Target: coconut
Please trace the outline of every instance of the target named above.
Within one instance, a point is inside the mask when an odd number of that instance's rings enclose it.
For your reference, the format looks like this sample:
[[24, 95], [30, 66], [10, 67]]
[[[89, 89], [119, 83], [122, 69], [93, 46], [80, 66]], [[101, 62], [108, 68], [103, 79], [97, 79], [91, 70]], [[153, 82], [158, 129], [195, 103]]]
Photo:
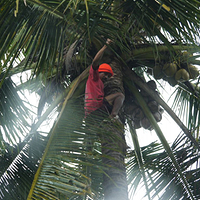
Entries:
[[151, 124], [147, 117], [144, 117], [141, 121], [140, 119], [140, 124], [143, 128], [151, 130], [152, 129]]
[[153, 115], [156, 121], [159, 122], [162, 120], [162, 116], [160, 112], [157, 112], [153, 113]]
[[174, 75], [177, 71], [177, 66], [174, 62], [172, 63], [166, 63], [163, 68], [163, 70], [164, 74], [168, 77], [173, 77]]
[[153, 71], [153, 75], [155, 79], [159, 79], [163, 78], [164, 74], [162, 72], [162, 67], [161, 66], [157, 64], [157, 65], [154, 66]]
[[182, 68], [183, 69], [178, 70], [175, 75], [175, 79], [180, 82], [184, 82], [189, 80], [189, 74], [186, 70]]
[[151, 112], [153, 113], [158, 111], [158, 107], [159, 107], [157, 102], [154, 100], [155, 101], [151, 101], [147, 104]]
[[133, 120], [133, 125], [135, 129], [137, 129], [141, 128], [140, 121], [141, 120]]
[[147, 82], [148, 85], [151, 89], [156, 90], [157, 88], [156, 82], [153, 80], [151, 80]]
[[188, 65], [188, 67], [189, 75], [190, 79], [196, 79], [199, 75], [199, 71], [197, 67], [193, 65]]
[[141, 111], [141, 107], [140, 109], [139, 107], [135, 109], [132, 115], [132, 118], [135, 120], [139, 120], [143, 118], [144, 116], [144, 114], [142, 110]]

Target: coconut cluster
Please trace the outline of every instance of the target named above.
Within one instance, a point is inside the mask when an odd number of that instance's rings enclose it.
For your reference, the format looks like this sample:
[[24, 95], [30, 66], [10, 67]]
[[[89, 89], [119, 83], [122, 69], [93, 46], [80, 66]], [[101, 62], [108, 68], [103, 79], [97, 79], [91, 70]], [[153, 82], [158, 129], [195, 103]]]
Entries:
[[192, 56], [192, 54], [190, 54], [187, 52], [182, 52], [179, 57], [179, 60], [174, 60], [170, 62], [160, 63], [156, 63], [155, 67], [153, 69], [153, 75], [155, 79], [163, 79], [167, 81], [168, 81], [171, 86], [175, 86], [179, 82], [184, 82], [189, 80], [190, 79], [195, 79], [199, 76], [199, 72], [198, 68], [190, 63], [190, 59]]
[[[142, 109], [136, 100], [132, 100], [132, 103], [125, 108], [125, 112], [129, 115], [133, 122], [134, 128], [137, 129], [141, 128], [142, 127], [146, 129], [151, 130], [153, 129], [150, 122], [146, 116], [145, 115]], [[159, 122], [162, 120], [162, 115], [164, 111], [158, 103], [150, 96], [144, 91], [140, 89], [140, 93], [147, 104], [156, 121]], [[157, 87], [155, 81], [151, 80], [152, 81], [147, 82], [147, 84], [150, 88], [156, 92]]]

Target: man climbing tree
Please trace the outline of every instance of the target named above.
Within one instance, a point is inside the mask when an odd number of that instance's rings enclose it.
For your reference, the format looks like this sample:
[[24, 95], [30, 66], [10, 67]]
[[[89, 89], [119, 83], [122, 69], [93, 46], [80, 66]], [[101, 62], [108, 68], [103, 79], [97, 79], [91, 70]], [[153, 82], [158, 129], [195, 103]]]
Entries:
[[[123, 125], [122, 125], [120, 120], [118, 114], [123, 104], [125, 97], [122, 92], [113, 92], [107, 95], [104, 92], [104, 84], [107, 85], [108, 81], [114, 74], [112, 69], [110, 65], [106, 63], [99, 65], [105, 51], [112, 41], [109, 39], [107, 39], [106, 43], [98, 52], [95, 56], [93, 60], [90, 68], [89, 75], [86, 85], [85, 94], [85, 105], [86, 129], [90, 129], [95, 130], [100, 138], [101, 142], [102, 154], [102, 162], [105, 168], [104, 171], [103, 182], [104, 196], [105, 200], [112, 200], [116, 199], [123, 200], [127, 200], [127, 187], [125, 169], [124, 162], [125, 154], [127, 146], [125, 141]], [[109, 159], [109, 157], [114, 157], [112, 156], [120, 158], [120, 162], [113, 160]], [[109, 120], [104, 120], [109, 116], [111, 123], [109, 123]], [[120, 176], [120, 181], [115, 178]]]
[[124, 101], [124, 95], [120, 92], [115, 93], [107, 96], [104, 96], [104, 82], [113, 75], [113, 71], [110, 65], [105, 63], [104, 63], [99, 66], [100, 61], [107, 47], [111, 42], [111, 40], [107, 38], [106, 44], [108, 45], [105, 45], [101, 48], [93, 59], [89, 74], [89, 77], [87, 81], [85, 93], [85, 112], [86, 116], [90, 114], [90, 113], [100, 109], [106, 111], [110, 112], [110, 117], [113, 118], [118, 119], [118, 113]]
[[[1, 26], [0, 55], [1, 62], [0, 83], [0, 131], [1, 143], [0, 156], [1, 176], [0, 199], [57, 199], [62, 200], [69, 199], [116, 200], [141, 199], [134, 196], [141, 184], [145, 186], [144, 196], [150, 199], [200, 199], [200, 185], [199, 146], [200, 110], [199, 69], [194, 65], [200, 65], [199, 61], [200, 15], [199, 11], [200, 1], [192, 0], [173, 1], [167, 0], [141, 1], [137, 0], [115, 1], [46, 1], [42, 0], [32, 1], [0, 0], [0, 22]], [[39, 119], [27, 115], [30, 108], [26, 109], [23, 103], [26, 98], [20, 99], [17, 94], [25, 89], [36, 92], [40, 96], [39, 110], [44, 104], [44, 109]], [[180, 138], [170, 147], [165, 135], [174, 136], [175, 132], [161, 127], [156, 123], [162, 120], [162, 110], [172, 118], [183, 131]], [[160, 88], [156, 88], [155, 78], [163, 90], [168, 85], [177, 96], [174, 101], [174, 111], [158, 94]], [[89, 69], [98, 77], [99, 81], [95, 82], [100, 88], [87, 83], [85, 109], [83, 96]], [[133, 146], [126, 155], [124, 135], [125, 130], [131, 137], [130, 142]], [[49, 118], [55, 118], [55, 122], [50, 130], [41, 131], [45, 121], [49, 125]], [[97, 115], [99, 111], [106, 113], [100, 123], [92, 123], [98, 120]], [[156, 130], [142, 137], [138, 129]], [[107, 37], [115, 40], [111, 52], [110, 39], [105, 43]], [[159, 141], [153, 142], [151, 136], [158, 136]], [[26, 73], [31, 75], [26, 81], [22, 79]], [[114, 119], [119, 116], [123, 124], [119, 123]], [[86, 111], [86, 123], [88, 127], [82, 122]], [[150, 143], [147, 147], [142, 145], [143, 141]], [[98, 96], [90, 96], [94, 90]], [[102, 111], [103, 107], [111, 111]], [[12, 83], [12, 77], [16, 82]], [[16, 145], [15, 150], [11, 149]], [[99, 53], [95, 55], [101, 49]]]

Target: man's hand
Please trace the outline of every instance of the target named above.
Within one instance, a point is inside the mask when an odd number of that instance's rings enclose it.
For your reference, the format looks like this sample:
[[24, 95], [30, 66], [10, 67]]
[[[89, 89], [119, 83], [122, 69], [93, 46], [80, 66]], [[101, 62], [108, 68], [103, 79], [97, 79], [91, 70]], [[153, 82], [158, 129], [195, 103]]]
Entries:
[[107, 45], [110, 45], [112, 42], [112, 40], [108, 38], [106, 42]]

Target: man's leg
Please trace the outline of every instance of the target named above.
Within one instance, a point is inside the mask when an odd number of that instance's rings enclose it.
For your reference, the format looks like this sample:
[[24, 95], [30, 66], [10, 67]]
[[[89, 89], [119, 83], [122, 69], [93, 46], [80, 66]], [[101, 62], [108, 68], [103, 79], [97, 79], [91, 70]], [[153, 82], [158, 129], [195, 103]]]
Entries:
[[110, 103], [108, 104], [113, 105], [113, 108], [111, 113], [111, 117], [115, 117], [117, 116], [119, 111], [123, 104], [125, 97], [122, 93], [114, 93], [116, 94], [112, 94], [105, 97], [105, 99]]

